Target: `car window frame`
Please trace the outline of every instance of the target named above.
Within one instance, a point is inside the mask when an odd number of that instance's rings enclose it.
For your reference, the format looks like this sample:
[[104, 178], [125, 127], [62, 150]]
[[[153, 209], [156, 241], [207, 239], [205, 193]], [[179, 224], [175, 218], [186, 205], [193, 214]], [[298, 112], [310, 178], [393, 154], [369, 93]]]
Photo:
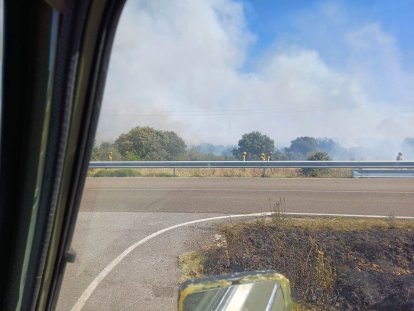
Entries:
[[[59, 10], [62, 1], [36, 1], [29, 4], [21, 0], [5, 0], [3, 91], [3, 109], [1, 126], [0, 197], [1, 202], [0, 225], [0, 245], [3, 256], [0, 260], [2, 264], [1, 275], [3, 281], [0, 290], [0, 308], [7, 310], [51, 310], [55, 308], [66, 264], [75, 255], [69, 250], [93, 144], [113, 40], [120, 15], [125, 1], [98, 0], [83, 1], [65, 0], [63, 10]], [[33, 218], [31, 201], [34, 197], [38, 201], [37, 214]], [[16, 121], [21, 111], [26, 112], [23, 125]], [[54, 42], [52, 24], [59, 27]], [[28, 27], [28, 25], [43, 25], [42, 31], [37, 27]], [[22, 266], [25, 256], [27, 260], [26, 269]], [[31, 222], [33, 235], [28, 235]], [[29, 247], [30, 255], [24, 256]], [[53, 67], [49, 65], [52, 56]]]

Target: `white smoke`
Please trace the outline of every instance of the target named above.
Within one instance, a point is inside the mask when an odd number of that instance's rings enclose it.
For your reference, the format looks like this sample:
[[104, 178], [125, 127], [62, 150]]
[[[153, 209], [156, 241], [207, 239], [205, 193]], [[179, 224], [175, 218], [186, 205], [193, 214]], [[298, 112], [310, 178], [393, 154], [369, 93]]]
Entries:
[[[332, 5], [322, 6], [320, 11], [298, 19], [298, 28], [304, 37], [310, 31], [307, 23], [317, 19], [325, 22], [336, 21], [333, 43], [337, 42], [343, 57], [336, 65], [326, 52], [320, 52], [307, 41], [290, 43], [288, 35], [277, 38], [263, 56], [253, 62], [249, 58], [249, 49], [255, 42], [255, 36], [247, 27], [242, 4], [231, 0], [204, 1], [200, 0], [184, 1], [153, 0], [149, 1], [130, 1], [123, 12], [114, 46], [97, 140], [113, 139], [137, 125], [147, 125], [162, 129], [174, 130], [190, 144], [205, 142], [216, 144], [236, 144], [242, 134], [257, 130], [273, 138], [278, 146], [300, 136], [333, 137], [346, 146], [360, 149], [370, 141], [394, 141], [396, 150], [387, 148], [381, 150], [375, 148], [369, 152], [394, 157], [402, 140], [414, 134], [414, 73], [403, 67], [403, 56], [394, 37], [375, 22], [369, 22], [347, 29], [346, 13]], [[250, 72], [242, 68], [247, 60], [256, 64]], [[315, 36], [312, 40], [321, 40]]]

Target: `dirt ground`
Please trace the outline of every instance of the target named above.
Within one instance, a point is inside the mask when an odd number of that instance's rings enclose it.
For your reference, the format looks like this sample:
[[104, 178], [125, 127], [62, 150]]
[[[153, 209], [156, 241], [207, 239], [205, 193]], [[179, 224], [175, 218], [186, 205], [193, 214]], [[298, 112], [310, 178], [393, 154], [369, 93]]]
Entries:
[[219, 228], [220, 242], [205, 248], [202, 252], [203, 264], [202, 271], [203, 275], [213, 275], [244, 271], [271, 269], [285, 275], [291, 282], [293, 300], [297, 303], [295, 309], [303, 310], [414, 310], [414, 222], [399, 222], [392, 219], [367, 221], [363, 220], [292, 220], [279, 218], [268, 220], [257, 220], [253, 222], [226, 225]]

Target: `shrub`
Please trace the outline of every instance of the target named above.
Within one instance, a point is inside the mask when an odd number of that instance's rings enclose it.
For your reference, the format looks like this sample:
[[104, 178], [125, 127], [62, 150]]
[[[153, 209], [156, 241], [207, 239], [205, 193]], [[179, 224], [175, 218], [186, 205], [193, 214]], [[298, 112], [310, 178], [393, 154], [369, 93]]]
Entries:
[[[305, 176], [312, 177], [320, 177], [324, 176], [329, 175], [329, 169], [320, 168], [316, 169], [308, 168], [303, 168], [301, 173]], [[331, 159], [328, 153], [319, 151], [314, 153], [308, 157], [308, 161], [331, 161]]]

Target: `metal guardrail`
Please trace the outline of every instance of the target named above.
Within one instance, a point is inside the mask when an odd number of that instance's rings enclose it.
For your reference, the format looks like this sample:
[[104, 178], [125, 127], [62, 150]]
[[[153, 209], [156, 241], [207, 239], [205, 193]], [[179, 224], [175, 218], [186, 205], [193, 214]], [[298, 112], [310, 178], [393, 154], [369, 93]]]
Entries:
[[352, 177], [357, 178], [394, 178], [414, 178], [414, 170], [412, 169], [359, 169], [357, 170], [353, 170], [352, 173]]
[[88, 168], [350, 168], [359, 169], [370, 168], [393, 169], [414, 169], [414, 161], [91, 161]]

